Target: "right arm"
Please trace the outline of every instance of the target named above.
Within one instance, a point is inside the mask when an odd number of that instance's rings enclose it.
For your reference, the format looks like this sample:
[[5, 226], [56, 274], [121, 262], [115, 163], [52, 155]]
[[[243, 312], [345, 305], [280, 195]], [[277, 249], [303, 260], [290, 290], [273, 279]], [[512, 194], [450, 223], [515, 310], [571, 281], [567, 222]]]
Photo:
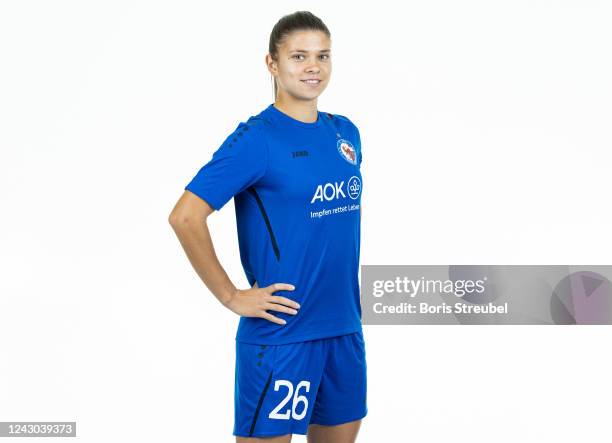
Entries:
[[267, 309], [296, 315], [299, 304], [287, 298], [273, 295], [274, 291], [285, 290], [293, 290], [294, 286], [283, 283], [276, 283], [264, 288], [259, 288], [256, 283], [252, 288], [241, 290], [236, 288], [221, 265], [217, 257], [207, 223], [207, 218], [215, 210], [206, 201], [189, 191], [184, 191], [171, 213], [168, 220], [195, 271], [213, 295], [226, 307], [241, 316], [254, 317], [261, 317], [278, 324], [285, 324], [285, 321], [267, 312]]

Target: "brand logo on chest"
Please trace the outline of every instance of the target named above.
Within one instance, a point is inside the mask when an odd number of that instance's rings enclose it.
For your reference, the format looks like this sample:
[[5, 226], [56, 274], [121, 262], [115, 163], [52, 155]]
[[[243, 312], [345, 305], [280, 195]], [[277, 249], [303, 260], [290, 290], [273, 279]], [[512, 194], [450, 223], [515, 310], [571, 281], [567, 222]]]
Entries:
[[306, 150], [301, 150], [299, 151], [293, 151], [292, 154], [292, 158], [303, 157], [305, 157], [309, 155], [309, 152]]

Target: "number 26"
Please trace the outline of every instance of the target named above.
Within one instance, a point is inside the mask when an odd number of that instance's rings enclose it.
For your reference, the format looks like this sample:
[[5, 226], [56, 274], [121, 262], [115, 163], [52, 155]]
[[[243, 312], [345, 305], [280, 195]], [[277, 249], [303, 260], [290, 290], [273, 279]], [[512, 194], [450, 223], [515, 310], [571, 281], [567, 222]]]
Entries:
[[[298, 395], [300, 388], [304, 387], [307, 393], [310, 389], [310, 382], [305, 380], [299, 382], [295, 390], [295, 395], [293, 395], [293, 384], [287, 380], [275, 380], [274, 389], [275, 391], [279, 391], [280, 387], [284, 386], [288, 388], [288, 392], [286, 396], [269, 415], [269, 418], [274, 419], [280, 419], [287, 420], [291, 418], [298, 420], [303, 419], [306, 415], [308, 407], [308, 399], [303, 395]], [[291, 410], [287, 409], [283, 414], [278, 412], [290, 401], [288, 400], [293, 396], [292, 406]], [[295, 413], [299, 403], [304, 403], [304, 410], [299, 414]]]

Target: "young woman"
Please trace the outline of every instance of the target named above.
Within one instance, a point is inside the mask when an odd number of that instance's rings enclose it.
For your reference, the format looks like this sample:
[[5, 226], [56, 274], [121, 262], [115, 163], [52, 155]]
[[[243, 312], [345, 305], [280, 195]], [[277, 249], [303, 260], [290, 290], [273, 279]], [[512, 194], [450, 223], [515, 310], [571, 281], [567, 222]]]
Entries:
[[[274, 79], [275, 101], [258, 114], [239, 124], [189, 183], [170, 216], [170, 222], [194, 268], [205, 284], [224, 306], [241, 316], [236, 337], [235, 412], [234, 434], [238, 441], [290, 442], [292, 434], [307, 434], [309, 442], [353, 443], [363, 417], [367, 415], [365, 346], [362, 330], [358, 279], [362, 182], [360, 167], [362, 157], [359, 130], [349, 119], [341, 115], [318, 111], [316, 101], [328, 84], [332, 70], [330, 32], [320, 19], [305, 10], [281, 18], [272, 30], [266, 64]], [[208, 216], [234, 197], [241, 263], [251, 288], [237, 290], [218, 261], [206, 222]]]

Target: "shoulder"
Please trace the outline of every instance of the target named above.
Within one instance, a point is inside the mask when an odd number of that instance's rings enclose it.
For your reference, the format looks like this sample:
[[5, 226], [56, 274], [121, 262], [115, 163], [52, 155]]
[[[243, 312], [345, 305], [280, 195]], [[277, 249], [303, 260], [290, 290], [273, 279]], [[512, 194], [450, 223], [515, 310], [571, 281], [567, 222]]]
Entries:
[[235, 146], [239, 147], [248, 145], [258, 147], [262, 146], [263, 136], [263, 127], [265, 123], [261, 117], [255, 116], [251, 116], [247, 119], [239, 122], [235, 128], [226, 139], [225, 143], [230, 147]]
[[359, 130], [356, 124], [345, 115], [331, 113], [327, 112], [323, 112], [323, 114], [328, 121], [332, 122], [337, 131], [342, 134], [348, 137], [352, 141], [357, 143], [359, 150], [361, 143], [361, 139]]
[[263, 127], [266, 123], [265, 119], [259, 116], [251, 116], [247, 119], [239, 122], [234, 132], [241, 133], [245, 136], [248, 131], [252, 131], [254, 133], [260, 133]]
[[357, 125], [346, 116], [339, 114], [327, 112], [323, 112], [323, 115], [329, 120], [333, 122], [338, 126], [343, 126], [350, 127], [358, 131]]

